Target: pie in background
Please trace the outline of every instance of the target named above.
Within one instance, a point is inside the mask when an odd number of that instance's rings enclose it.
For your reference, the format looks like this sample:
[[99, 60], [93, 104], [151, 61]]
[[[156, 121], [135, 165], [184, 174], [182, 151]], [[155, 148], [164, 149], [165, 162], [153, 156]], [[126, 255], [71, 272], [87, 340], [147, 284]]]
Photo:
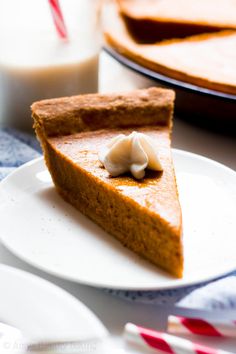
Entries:
[[138, 42], [149, 43], [153, 43], [164, 39], [179, 38], [195, 35], [202, 33], [208, 33], [228, 29], [232, 29], [236, 30], [236, 0], [116, 0], [118, 4], [120, 12], [130, 32]]
[[232, 94], [236, 94], [236, 31], [223, 31], [207, 34], [198, 35], [181, 39], [175, 39], [159, 42], [155, 44], [142, 44], [138, 43], [133, 39], [123, 21], [116, 8], [111, 6], [109, 9], [109, 14], [105, 29], [105, 37], [108, 44], [121, 54], [135, 62], [147, 68], [159, 73], [178, 80], [206, 88]]

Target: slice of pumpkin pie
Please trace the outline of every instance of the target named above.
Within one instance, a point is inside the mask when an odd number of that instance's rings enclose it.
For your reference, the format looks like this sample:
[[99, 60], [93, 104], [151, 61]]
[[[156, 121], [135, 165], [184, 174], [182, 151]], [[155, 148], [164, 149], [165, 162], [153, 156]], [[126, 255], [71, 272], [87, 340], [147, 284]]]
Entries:
[[171, 142], [170, 137], [172, 125], [172, 118], [174, 95], [174, 91], [155, 88], [144, 90], [138, 90], [130, 93], [105, 95], [93, 94], [47, 100], [37, 102], [32, 105], [32, 111], [36, 133], [42, 145], [47, 166], [51, 174], [55, 186], [62, 197], [116, 238], [126, 247], [158, 266], [178, 277], [182, 277], [183, 267], [182, 228], [181, 213], [171, 152]]

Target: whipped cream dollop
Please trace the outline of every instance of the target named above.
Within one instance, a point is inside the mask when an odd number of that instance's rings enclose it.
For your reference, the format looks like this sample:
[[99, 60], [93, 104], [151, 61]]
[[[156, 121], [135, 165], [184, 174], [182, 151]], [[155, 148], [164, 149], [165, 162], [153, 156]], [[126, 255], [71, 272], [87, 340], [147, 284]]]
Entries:
[[157, 171], [162, 171], [163, 169], [160, 161], [158, 156], [158, 152], [155, 143], [152, 138], [151, 138], [145, 134], [134, 131], [129, 135], [120, 134], [109, 141], [109, 143], [101, 148], [98, 155], [100, 161], [113, 178], [130, 171], [132, 175], [137, 179], [142, 179], [145, 175], [145, 168]]

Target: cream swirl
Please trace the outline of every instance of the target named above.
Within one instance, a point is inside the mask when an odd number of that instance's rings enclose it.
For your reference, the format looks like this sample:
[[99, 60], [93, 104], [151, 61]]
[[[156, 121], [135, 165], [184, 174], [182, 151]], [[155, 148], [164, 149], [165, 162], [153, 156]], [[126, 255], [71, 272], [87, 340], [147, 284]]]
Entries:
[[100, 161], [112, 177], [116, 177], [129, 171], [136, 179], [142, 179], [145, 175], [145, 168], [157, 171], [162, 171], [163, 169], [160, 160], [158, 156], [158, 152], [154, 141], [150, 137], [145, 134], [133, 131], [129, 136], [122, 134], [115, 137], [109, 141], [107, 145], [103, 146], [100, 150], [98, 156]]

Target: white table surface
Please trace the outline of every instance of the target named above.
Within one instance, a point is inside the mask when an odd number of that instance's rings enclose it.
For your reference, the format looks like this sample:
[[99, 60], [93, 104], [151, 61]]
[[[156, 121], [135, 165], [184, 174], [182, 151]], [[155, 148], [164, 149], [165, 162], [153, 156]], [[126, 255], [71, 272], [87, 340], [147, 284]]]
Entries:
[[[42, 272], [28, 265], [14, 256], [2, 245], [0, 245], [0, 262], [9, 265], [25, 270], [40, 276], [60, 286], [75, 296], [89, 307], [100, 319], [108, 329], [112, 335], [116, 344], [120, 345], [122, 342], [121, 336], [124, 324], [130, 322], [159, 329], [165, 329], [166, 318], [168, 313], [173, 309], [158, 306], [148, 305], [143, 305], [126, 301], [114, 296], [107, 294], [102, 290], [89, 287], [62, 280]], [[236, 170], [236, 139], [232, 137], [222, 136], [216, 133], [210, 132], [192, 125], [176, 117], [174, 122], [173, 143], [173, 147], [190, 151], [216, 160]], [[151, 82], [126, 69], [103, 53], [101, 59], [101, 73], [100, 91], [104, 92], [119, 91], [123, 91], [136, 88], [151, 86]], [[230, 350], [236, 352], [236, 340], [230, 340], [226, 342], [211, 340], [210, 345]], [[130, 348], [129, 352], [133, 352]]]

